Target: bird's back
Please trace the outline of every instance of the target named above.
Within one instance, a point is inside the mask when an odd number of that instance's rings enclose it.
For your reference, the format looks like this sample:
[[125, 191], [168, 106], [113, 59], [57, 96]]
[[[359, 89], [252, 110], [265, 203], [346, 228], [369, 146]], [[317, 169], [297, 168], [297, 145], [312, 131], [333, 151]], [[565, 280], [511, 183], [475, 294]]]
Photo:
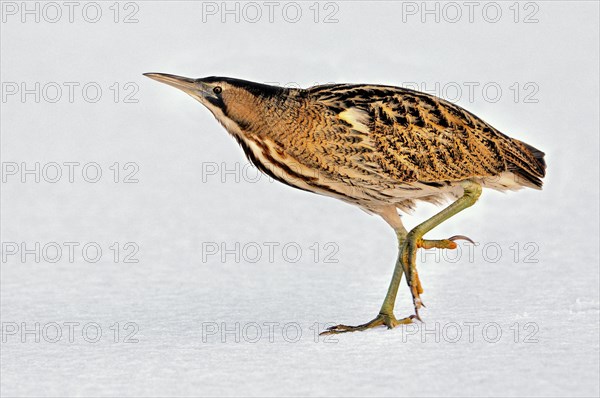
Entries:
[[516, 184], [540, 189], [545, 172], [544, 153], [529, 145], [505, 135], [481, 119], [457, 105], [431, 95], [403, 88], [386, 86], [340, 84], [307, 88], [307, 95], [317, 103], [322, 105], [332, 121], [330, 130], [336, 130], [339, 135], [353, 138], [349, 140], [355, 146], [364, 148], [368, 159], [380, 165], [382, 173], [404, 183], [422, 182], [427, 183], [444, 183], [473, 178], [497, 177], [504, 172], [512, 173], [516, 178]]

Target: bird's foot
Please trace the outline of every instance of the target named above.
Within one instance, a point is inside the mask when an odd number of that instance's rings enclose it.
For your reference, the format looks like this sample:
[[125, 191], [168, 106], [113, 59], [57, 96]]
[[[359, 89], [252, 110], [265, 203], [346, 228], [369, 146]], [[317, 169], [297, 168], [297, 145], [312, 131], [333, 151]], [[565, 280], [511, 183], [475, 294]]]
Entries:
[[326, 335], [346, 333], [349, 332], [362, 331], [380, 326], [386, 326], [389, 330], [399, 325], [412, 323], [415, 316], [413, 315], [403, 319], [397, 320], [393, 314], [380, 314], [376, 318], [364, 324], [356, 326], [338, 325], [327, 328], [326, 330], [320, 333], [320, 335]]
[[461, 235], [456, 235], [447, 239], [439, 240], [432, 240], [420, 239], [416, 241], [417, 248], [430, 249], [434, 248], [443, 249], [456, 249], [457, 247], [456, 240], [465, 240], [473, 244], [476, 244], [471, 239], [465, 236]]
[[442, 249], [457, 249], [456, 240], [465, 240], [475, 244], [470, 238], [462, 235], [456, 235], [447, 239], [439, 240], [429, 240], [411, 237], [409, 233], [409, 236], [404, 243], [401, 254], [407, 280], [413, 298], [413, 302], [415, 313], [414, 317], [420, 321], [419, 309], [425, 306], [420, 296], [423, 292], [423, 288], [416, 267], [416, 250], [420, 248], [427, 249], [435, 248]]

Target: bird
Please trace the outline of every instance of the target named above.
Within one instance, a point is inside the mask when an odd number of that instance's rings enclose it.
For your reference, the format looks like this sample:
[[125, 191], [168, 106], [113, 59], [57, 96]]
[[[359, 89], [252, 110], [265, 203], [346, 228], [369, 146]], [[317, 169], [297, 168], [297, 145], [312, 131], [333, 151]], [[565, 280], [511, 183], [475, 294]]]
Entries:
[[[276, 86], [234, 78], [213, 76], [195, 79], [163, 73], [143, 73], [147, 77], [181, 90], [203, 104], [239, 144], [250, 162], [265, 174], [282, 183], [298, 189], [338, 199], [356, 206], [369, 213], [380, 216], [395, 232], [398, 244], [398, 255], [386, 296], [378, 313], [372, 320], [355, 326], [340, 324], [326, 328], [321, 334], [325, 335], [361, 331], [383, 326], [389, 329], [422, 320], [418, 311], [424, 306], [421, 296], [424, 291], [416, 267], [416, 254], [419, 249], [456, 249], [458, 240], [474, 241], [462, 234], [443, 239], [425, 239], [424, 235], [445, 221], [475, 204], [484, 188], [502, 191], [514, 191], [525, 188], [541, 189], [546, 172], [545, 154], [531, 145], [506, 135], [466, 109], [436, 96], [406, 88], [375, 84], [334, 84], [318, 85], [303, 89]], [[403, 224], [400, 214], [410, 212], [420, 201], [441, 205], [449, 201], [450, 205], [408, 231]], [[411, 294], [414, 314], [400, 319], [394, 316], [396, 297], [403, 274]]]

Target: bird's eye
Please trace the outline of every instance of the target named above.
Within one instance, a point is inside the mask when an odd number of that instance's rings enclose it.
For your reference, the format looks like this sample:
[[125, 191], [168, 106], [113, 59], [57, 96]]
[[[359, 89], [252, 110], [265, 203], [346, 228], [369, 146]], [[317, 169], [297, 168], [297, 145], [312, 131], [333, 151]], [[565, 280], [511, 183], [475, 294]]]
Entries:
[[222, 92], [222, 88], [220, 86], [216, 86], [213, 88], [213, 92], [216, 94], [220, 94]]

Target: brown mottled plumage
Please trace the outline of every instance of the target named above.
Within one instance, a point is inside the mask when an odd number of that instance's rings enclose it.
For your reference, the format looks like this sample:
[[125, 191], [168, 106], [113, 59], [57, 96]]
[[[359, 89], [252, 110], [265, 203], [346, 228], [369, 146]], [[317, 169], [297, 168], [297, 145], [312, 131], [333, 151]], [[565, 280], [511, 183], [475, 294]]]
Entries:
[[[476, 201], [482, 186], [502, 190], [514, 190], [523, 187], [541, 188], [545, 170], [544, 153], [525, 143], [507, 136], [473, 114], [454, 104], [431, 95], [403, 88], [377, 85], [337, 84], [300, 89], [276, 87], [231, 78], [211, 77], [196, 80], [163, 74], [146, 74], [150, 77], [181, 89], [203, 103], [238, 141], [250, 161], [262, 171], [284, 183], [297, 188], [337, 198], [356, 205], [369, 212], [381, 215], [397, 232], [402, 247], [399, 259], [413, 292], [416, 311], [420, 306], [420, 286], [413, 260], [401, 257], [410, 251], [405, 242], [421, 247], [453, 248], [450, 240], [428, 241], [422, 239], [422, 234]], [[442, 212], [407, 234], [395, 209], [408, 210], [419, 200], [437, 203], [446, 198], [459, 198], [451, 213]], [[395, 327], [389, 303], [395, 297], [394, 280], [380, 314], [386, 317], [382, 322]], [[368, 324], [371, 328], [377, 319]]]
[[466, 179], [476, 179], [486, 186], [498, 189], [515, 189], [522, 186], [541, 187], [545, 168], [542, 152], [524, 143], [506, 136], [479, 118], [460, 107], [431, 95], [397, 87], [341, 84], [312, 87], [306, 90], [278, 88], [223, 78], [223, 99], [227, 106], [227, 115], [234, 125], [216, 115], [239, 142], [252, 163], [266, 173], [288, 185], [342, 199], [374, 212], [392, 202], [404, 210], [412, 207], [416, 199], [436, 202], [448, 194], [455, 196], [460, 192], [456, 183]]

